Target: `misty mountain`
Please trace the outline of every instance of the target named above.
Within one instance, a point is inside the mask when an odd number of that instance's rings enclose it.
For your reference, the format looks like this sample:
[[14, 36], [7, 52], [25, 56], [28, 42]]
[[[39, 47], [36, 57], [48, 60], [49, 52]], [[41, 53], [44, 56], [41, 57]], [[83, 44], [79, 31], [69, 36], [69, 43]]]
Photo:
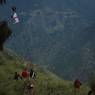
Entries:
[[70, 80], [74, 79], [78, 77], [83, 80], [87, 79], [89, 74], [94, 71], [95, 63], [94, 65], [95, 59], [95, 54], [94, 56], [95, 50], [95, 42], [94, 44], [95, 38], [95, 25], [94, 18], [95, 20], [94, 13], [95, 15], [94, 9], [94, 5], [95, 1], [94, 0], [88, 1], [90, 0], [76, 0], [78, 1], [72, 0], [44, 0], [38, 0], [40, 1], [34, 0], [31, 1], [27, 0], [23, 0], [23, 4], [22, 6], [22, 1], [12, 0], [10, 0], [10, 5], [14, 4], [16, 5], [18, 9], [18, 13], [21, 21], [20, 23], [16, 25], [12, 25], [12, 23], [10, 23], [11, 28], [12, 26], [13, 34], [6, 44], [6, 46], [14, 50], [19, 54], [22, 55], [29, 60], [30, 60], [34, 63], [43, 65], [60, 76]]

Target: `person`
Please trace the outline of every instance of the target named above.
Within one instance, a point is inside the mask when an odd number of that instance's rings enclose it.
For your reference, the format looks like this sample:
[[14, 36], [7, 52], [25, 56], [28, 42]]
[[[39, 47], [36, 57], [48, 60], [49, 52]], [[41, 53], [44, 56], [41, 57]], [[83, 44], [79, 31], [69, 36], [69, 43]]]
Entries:
[[15, 80], [22, 79], [22, 78], [19, 73], [15, 72], [14, 78]]
[[36, 77], [36, 75], [32, 68], [30, 70], [30, 78], [35, 79]]
[[79, 89], [82, 84], [79, 79], [76, 79], [74, 82], [74, 87]]
[[82, 84], [79, 79], [76, 79], [74, 82], [74, 95], [78, 95], [77, 94], [79, 95], [80, 93], [80, 87]]
[[19, 79], [19, 74], [16, 72], [15, 71], [14, 79], [17, 80]]
[[30, 74], [27, 69], [26, 67], [22, 72], [22, 74], [21, 74], [23, 78], [29, 78]]
[[35, 88], [34, 83], [29, 80], [26, 80], [24, 83], [24, 93], [26, 94], [35, 95]]
[[32, 78], [35, 79], [36, 79], [37, 73], [33, 72], [33, 74]]
[[31, 68], [30, 70], [30, 78], [32, 78], [33, 74], [33, 70]]

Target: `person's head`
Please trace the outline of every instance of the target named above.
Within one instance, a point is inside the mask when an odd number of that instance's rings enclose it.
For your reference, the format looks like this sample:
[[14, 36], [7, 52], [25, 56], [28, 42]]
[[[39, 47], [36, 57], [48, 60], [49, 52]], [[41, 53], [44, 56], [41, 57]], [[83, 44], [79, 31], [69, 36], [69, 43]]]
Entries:
[[77, 79], [76, 77], [75, 81], [79, 81], [78, 77]]
[[26, 72], [27, 68], [27, 67], [25, 67], [24, 69]]
[[12, 8], [13, 13], [14, 12], [16, 12], [16, 7], [14, 5]]
[[32, 72], [33, 70], [31, 67], [30, 71]]

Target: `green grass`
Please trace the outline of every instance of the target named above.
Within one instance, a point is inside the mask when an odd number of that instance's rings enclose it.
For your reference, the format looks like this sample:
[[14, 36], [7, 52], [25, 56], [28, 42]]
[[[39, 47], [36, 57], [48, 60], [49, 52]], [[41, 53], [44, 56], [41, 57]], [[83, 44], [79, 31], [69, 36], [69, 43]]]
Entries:
[[[0, 95], [23, 95], [23, 86], [24, 82], [23, 80], [19, 80], [17, 81], [13, 79], [14, 75], [14, 71], [21, 72], [25, 66], [23, 63], [28, 63], [22, 60], [24, 59], [22, 59], [17, 56], [9, 54], [5, 52], [1, 52], [3, 53], [0, 53]], [[35, 66], [34, 64], [34, 68], [37, 73], [37, 77], [35, 81], [35, 89], [36, 95], [75, 95], [74, 92], [75, 92], [74, 90], [73, 83], [69, 81], [63, 80], [58, 77], [52, 73], [47, 71], [42, 68], [38, 66]], [[87, 86], [83, 85], [80, 89], [76, 95], [87, 95], [87, 93], [89, 90], [89, 88]]]

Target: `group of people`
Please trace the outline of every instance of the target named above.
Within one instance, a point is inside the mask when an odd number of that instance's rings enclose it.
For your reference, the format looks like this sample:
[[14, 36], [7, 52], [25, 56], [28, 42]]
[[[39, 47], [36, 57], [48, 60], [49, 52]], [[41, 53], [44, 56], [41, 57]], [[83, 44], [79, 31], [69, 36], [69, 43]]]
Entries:
[[29, 69], [25, 68], [24, 69], [21, 73], [15, 72], [14, 77], [15, 80], [24, 79], [26, 79], [30, 78], [35, 79], [36, 77], [36, 75], [34, 71], [32, 70], [34, 69], [27, 70]]
[[[80, 88], [82, 84], [80, 80], [78, 79], [77, 78], [74, 82], [74, 86], [75, 90], [74, 93], [75, 91], [75, 95], [78, 95], [76, 93], [78, 92], [79, 93]], [[94, 85], [90, 87], [91, 89], [88, 93], [88, 95], [95, 95], [95, 85], [93, 84]]]
[[[24, 88], [24, 93], [26, 93], [26, 92], [28, 93], [29, 92], [29, 93], [35, 93], [35, 83], [34, 81], [36, 77], [36, 74], [33, 69], [32, 69], [29, 70], [26, 68], [23, 69], [23, 71], [19, 73], [18, 72], [15, 72], [15, 74], [14, 74], [14, 79], [17, 81], [18, 81], [19, 79], [24, 80], [23, 88]], [[34, 94], [31, 94], [34, 95]], [[26, 91], [26, 90], [28, 90]], [[29, 91], [27, 92], [27, 91]], [[32, 80], [31, 80], [32, 79]]]
[[[36, 75], [34, 71], [32, 70], [34, 69], [27, 70], [29, 69], [25, 68], [24, 69], [21, 73], [15, 72], [14, 79], [17, 80], [22, 79], [26, 79], [30, 78], [35, 79], [36, 77]], [[75, 95], [77, 95], [77, 93], [79, 93], [81, 85], [82, 85], [81, 81], [78, 79], [77, 78], [74, 82], [74, 86], [75, 90], [74, 93], [75, 91]], [[91, 89], [88, 93], [88, 95], [95, 95], [95, 88], [93, 87], [91, 87]], [[33, 88], [33, 84], [32, 83], [29, 87], [29, 88]]]

